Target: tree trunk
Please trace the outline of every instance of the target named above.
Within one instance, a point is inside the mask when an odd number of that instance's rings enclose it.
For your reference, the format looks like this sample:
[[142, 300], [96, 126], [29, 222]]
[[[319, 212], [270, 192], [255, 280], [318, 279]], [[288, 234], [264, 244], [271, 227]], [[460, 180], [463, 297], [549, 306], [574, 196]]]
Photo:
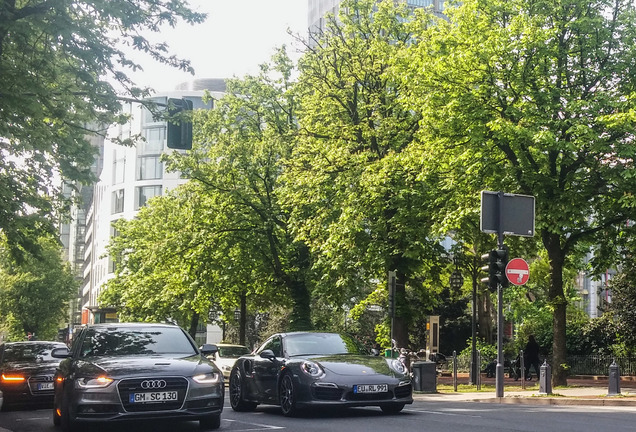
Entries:
[[247, 315], [246, 296], [246, 292], [241, 292], [240, 297], [240, 308], [239, 331], [239, 345], [245, 345], [246, 339], [246, 331]]
[[401, 272], [397, 271], [396, 276], [395, 310], [395, 317], [392, 321], [393, 328], [392, 329], [393, 338], [399, 348], [408, 348], [409, 344], [408, 323], [408, 318], [409, 314], [408, 305], [406, 298], [405, 281], [405, 274]]
[[304, 281], [293, 281], [290, 287], [291, 295], [293, 303], [289, 326], [290, 331], [312, 330], [313, 328], [311, 318], [310, 295], [306, 285]]
[[563, 285], [563, 273], [565, 254], [560, 245], [560, 237], [556, 234], [542, 233], [543, 242], [549, 257], [551, 274], [550, 278], [549, 295], [549, 299], [552, 304], [554, 309], [553, 322], [553, 331], [552, 360], [551, 368], [552, 374], [552, 386], [563, 386], [567, 385], [567, 371], [565, 367], [566, 363], [567, 350], [566, 343], [566, 318], [567, 300], [564, 293]]
[[188, 332], [191, 336], [194, 340], [195, 339], [199, 321], [199, 313], [195, 312], [193, 312], [193, 314], [191, 318], [190, 324]]

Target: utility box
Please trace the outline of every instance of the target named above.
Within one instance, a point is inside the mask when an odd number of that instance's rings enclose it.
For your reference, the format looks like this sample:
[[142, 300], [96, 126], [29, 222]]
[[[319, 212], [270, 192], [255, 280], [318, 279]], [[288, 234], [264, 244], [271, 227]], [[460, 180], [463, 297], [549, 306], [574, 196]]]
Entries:
[[419, 361], [412, 364], [413, 374], [413, 387], [415, 392], [432, 393], [436, 393], [437, 391], [436, 386], [437, 382], [436, 363], [427, 361]]
[[440, 316], [429, 316], [427, 324], [427, 350], [431, 353], [439, 353], [439, 338]]

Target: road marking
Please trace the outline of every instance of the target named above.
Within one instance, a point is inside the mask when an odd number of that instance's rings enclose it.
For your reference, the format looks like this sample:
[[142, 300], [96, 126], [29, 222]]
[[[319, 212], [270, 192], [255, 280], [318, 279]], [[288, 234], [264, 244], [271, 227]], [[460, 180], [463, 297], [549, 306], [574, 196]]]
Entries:
[[254, 423], [231, 419], [223, 419], [224, 421], [231, 422], [235, 422], [257, 427], [258, 428], [241, 429], [237, 429], [237, 431], [245, 432], [249, 431], [272, 430], [282, 429], [286, 429], [286, 427], [270, 425]]
[[466, 417], [481, 418], [484, 416], [478, 415], [472, 415], [464, 413], [454, 413], [450, 412], [434, 411], [427, 410], [407, 409], [402, 410], [404, 411], [420, 413], [434, 414], [448, 416], [457, 416]]

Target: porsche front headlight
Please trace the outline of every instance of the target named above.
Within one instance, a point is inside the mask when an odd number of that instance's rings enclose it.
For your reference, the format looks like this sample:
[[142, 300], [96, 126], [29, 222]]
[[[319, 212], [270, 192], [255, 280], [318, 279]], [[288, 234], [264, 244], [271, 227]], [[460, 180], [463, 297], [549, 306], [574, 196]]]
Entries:
[[324, 374], [324, 370], [322, 368], [319, 364], [312, 361], [303, 361], [300, 368], [303, 372], [312, 377], [316, 378], [321, 376]]
[[406, 369], [403, 363], [400, 361], [396, 359], [393, 359], [391, 363], [392, 368], [397, 372], [401, 374], [405, 374], [406, 373]]

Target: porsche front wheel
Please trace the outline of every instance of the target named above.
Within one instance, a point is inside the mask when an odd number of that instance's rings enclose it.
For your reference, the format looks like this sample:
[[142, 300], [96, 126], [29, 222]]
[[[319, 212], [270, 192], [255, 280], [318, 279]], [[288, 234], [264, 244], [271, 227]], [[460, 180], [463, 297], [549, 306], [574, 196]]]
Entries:
[[296, 406], [296, 402], [297, 394], [293, 381], [292, 376], [287, 372], [281, 379], [279, 387], [279, 393], [280, 405], [283, 415], [288, 416], [294, 416], [298, 410]]

